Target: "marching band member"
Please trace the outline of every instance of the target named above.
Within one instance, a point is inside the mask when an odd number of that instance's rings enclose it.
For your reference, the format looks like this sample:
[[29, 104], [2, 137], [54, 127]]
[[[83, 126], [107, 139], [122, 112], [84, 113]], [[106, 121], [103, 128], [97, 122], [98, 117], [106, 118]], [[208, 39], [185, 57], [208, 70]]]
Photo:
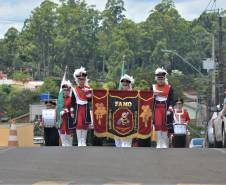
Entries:
[[174, 122], [177, 123], [186, 124], [186, 125], [190, 123], [190, 118], [188, 113], [186, 109], [183, 108], [183, 99], [180, 98], [175, 101], [176, 105], [176, 108], [174, 110]]
[[173, 91], [172, 86], [168, 84], [166, 76], [167, 76], [167, 72], [165, 69], [161, 68], [157, 68], [155, 72], [155, 79], [158, 83], [151, 85], [153, 86], [149, 89], [153, 90], [153, 92], [155, 97], [154, 101], [154, 105], [153, 124], [154, 124], [157, 135], [157, 148], [168, 148], [169, 146], [168, 130], [167, 125], [167, 115], [171, 113], [173, 110]]
[[72, 138], [71, 134], [72, 130], [69, 129], [70, 114], [71, 102], [72, 85], [71, 85], [70, 81], [65, 81], [62, 83], [63, 97], [63, 106], [61, 107], [60, 114], [61, 118], [58, 122], [59, 131], [61, 140], [62, 146], [72, 146]]
[[[126, 74], [122, 77], [121, 76], [120, 83], [120, 87], [121, 89], [119, 90], [128, 91], [132, 90], [132, 84], [134, 84], [134, 80], [133, 77]], [[128, 139], [122, 138], [115, 138], [115, 146], [118, 147], [131, 147], [132, 145], [132, 138]]]
[[91, 123], [91, 118], [89, 106], [89, 102], [91, 99], [92, 95], [92, 91], [88, 84], [87, 73], [84, 67], [75, 70], [74, 75], [73, 74], [76, 84], [77, 85], [73, 88], [74, 96], [75, 94], [75, 99], [72, 103], [74, 110], [75, 121], [76, 127], [76, 132], [77, 136], [78, 146], [86, 146], [87, 132], [88, 128]]
[[[173, 113], [174, 117], [174, 124], [183, 124], [188, 125], [190, 122], [190, 118], [188, 113], [187, 110], [183, 108], [183, 99], [180, 98], [175, 101], [176, 102], [176, 106]], [[187, 134], [183, 135], [177, 136], [173, 136], [172, 143], [174, 148], [175, 147], [185, 147], [186, 145], [186, 138]]]
[[58, 131], [56, 127], [57, 127], [56, 122], [56, 102], [55, 102], [52, 100], [47, 100], [46, 102], [45, 100], [46, 109], [43, 109], [42, 111], [42, 115], [41, 124], [44, 128], [44, 134], [45, 146], [59, 146], [59, 135]]

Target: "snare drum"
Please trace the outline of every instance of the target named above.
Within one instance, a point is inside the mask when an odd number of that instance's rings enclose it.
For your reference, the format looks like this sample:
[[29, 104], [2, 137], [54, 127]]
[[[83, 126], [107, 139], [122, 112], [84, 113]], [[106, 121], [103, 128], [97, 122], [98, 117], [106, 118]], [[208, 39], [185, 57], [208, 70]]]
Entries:
[[55, 109], [44, 109], [46, 110], [42, 110], [42, 114], [43, 124], [44, 127], [51, 128], [56, 126], [56, 113]]
[[187, 129], [187, 128], [186, 124], [174, 124], [174, 135], [186, 135]]

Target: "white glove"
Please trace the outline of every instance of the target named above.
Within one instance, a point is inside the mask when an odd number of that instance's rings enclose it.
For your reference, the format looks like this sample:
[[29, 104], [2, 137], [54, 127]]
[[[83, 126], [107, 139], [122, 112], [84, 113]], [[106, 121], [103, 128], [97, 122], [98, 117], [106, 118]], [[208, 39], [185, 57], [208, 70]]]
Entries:
[[91, 98], [92, 94], [87, 94], [86, 96], [87, 98]]
[[68, 109], [64, 109], [64, 110], [60, 112], [60, 115], [63, 116], [64, 114], [69, 112]]
[[89, 127], [89, 129], [94, 129], [94, 125], [92, 124], [90, 124]]
[[65, 112], [64, 111], [60, 111], [60, 115], [63, 116]]
[[87, 92], [92, 91], [88, 88], [83, 88], [84, 93], [85, 92]]
[[167, 111], [167, 115], [170, 115], [171, 113], [171, 111]]

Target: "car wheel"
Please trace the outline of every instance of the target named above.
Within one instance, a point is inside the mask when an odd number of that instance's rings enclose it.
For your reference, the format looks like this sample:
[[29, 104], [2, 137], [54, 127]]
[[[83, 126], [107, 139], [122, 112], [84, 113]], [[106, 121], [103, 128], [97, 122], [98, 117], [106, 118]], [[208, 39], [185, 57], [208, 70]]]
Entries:
[[207, 147], [210, 148], [214, 148], [214, 144], [210, 143], [208, 139], [207, 143]]
[[223, 144], [222, 142], [223, 148], [226, 148], [226, 134], [224, 126], [223, 128], [222, 136], [222, 140]]
[[214, 133], [214, 148], [222, 148], [222, 141], [218, 142], [216, 139], [215, 132]]
[[207, 133], [206, 144], [205, 146], [208, 148], [213, 148], [214, 146], [214, 144], [212, 144], [209, 142], [209, 138]]

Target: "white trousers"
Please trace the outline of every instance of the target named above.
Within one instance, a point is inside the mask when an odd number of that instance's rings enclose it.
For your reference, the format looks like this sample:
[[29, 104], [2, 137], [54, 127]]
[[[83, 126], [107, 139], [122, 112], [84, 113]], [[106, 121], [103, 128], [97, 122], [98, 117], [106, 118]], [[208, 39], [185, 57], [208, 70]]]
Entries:
[[158, 131], [156, 131], [157, 135], [157, 144], [156, 148], [169, 148], [169, 143], [168, 132]]
[[60, 134], [60, 136], [61, 142], [63, 147], [67, 147], [72, 146], [72, 139], [71, 135], [67, 135], [66, 133], [64, 134]]
[[115, 146], [118, 147], [131, 147], [132, 145], [132, 139], [121, 139], [115, 138]]
[[85, 146], [87, 146], [86, 142], [87, 136], [87, 130], [82, 129], [78, 129], [76, 130], [78, 145], [78, 147]]

